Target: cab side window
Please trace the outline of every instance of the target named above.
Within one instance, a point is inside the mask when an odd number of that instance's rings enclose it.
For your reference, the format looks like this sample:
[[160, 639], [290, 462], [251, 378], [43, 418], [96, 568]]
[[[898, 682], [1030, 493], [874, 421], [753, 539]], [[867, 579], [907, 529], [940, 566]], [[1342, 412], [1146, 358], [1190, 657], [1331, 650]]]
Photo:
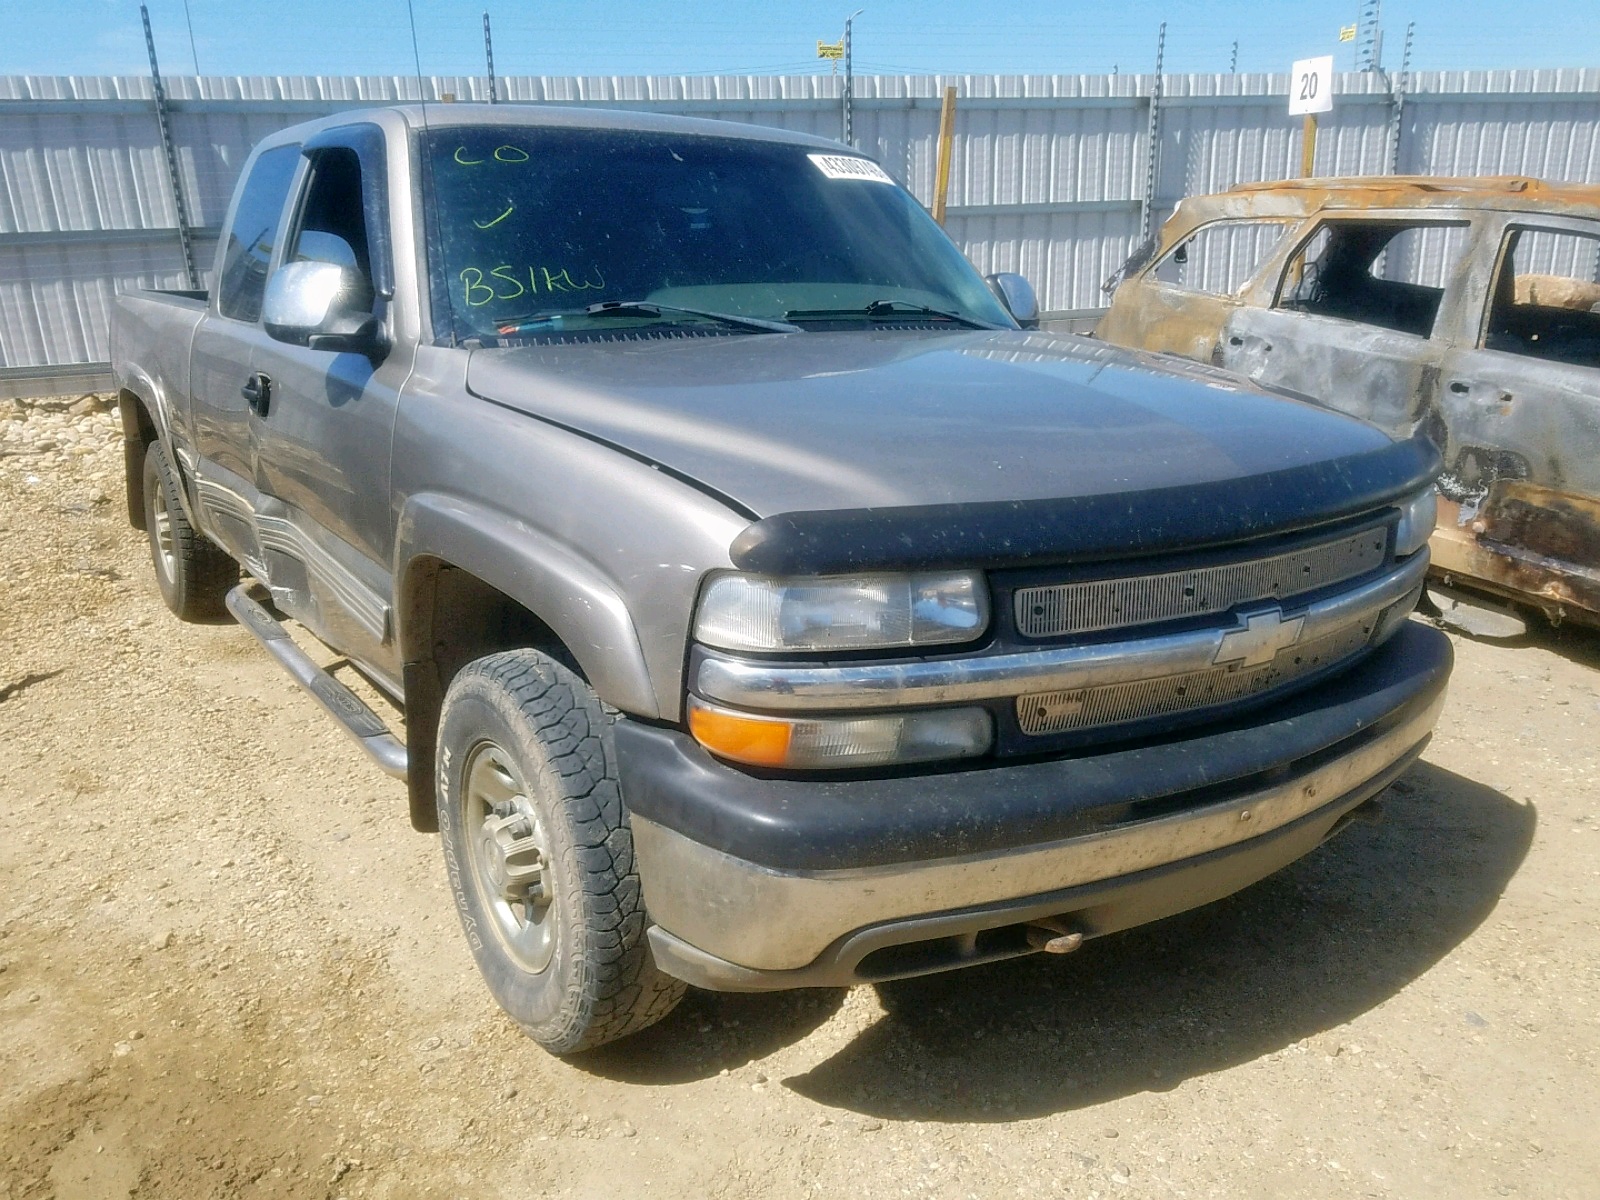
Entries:
[[1324, 223], [1290, 260], [1275, 307], [1355, 322], [1424, 338], [1431, 336], [1448, 280], [1454, 273], [1467, 243], [1467, 223], [1416, 223], [1386, 220], [1337, 220]]
[[1223, 296], [1236, 296], [1256, 274], [1293, 226], [1283, 221], [1253, 220], [1232, 220], [1203, 225], [1165, 256], [1152, 273], [1158, 282], [1181, 290]]
[[361, 307], [371, 310], [375, 296], [372, 268], [372, 257], [363, 198], [361, 163], [354, 149], [336, 148], [317, 150], [287, 260], [331, 262], [348, 269], [357, 277], [362, 293], [358, 298]]
[[299, 147], [291, 145], [266, 151], [258, 157], [241, 192], [230, 229], [217, 284], [219, 313], [227, 318], [253, 323], [259, 319], [269, 263], [273, 252], [279, 221], [301, 157]]
[[1600, 236], [1528, 227], [1508, 231], [1491, 301], [1483, 344], [1487, 349], [1585, 367], [1600, 367]]

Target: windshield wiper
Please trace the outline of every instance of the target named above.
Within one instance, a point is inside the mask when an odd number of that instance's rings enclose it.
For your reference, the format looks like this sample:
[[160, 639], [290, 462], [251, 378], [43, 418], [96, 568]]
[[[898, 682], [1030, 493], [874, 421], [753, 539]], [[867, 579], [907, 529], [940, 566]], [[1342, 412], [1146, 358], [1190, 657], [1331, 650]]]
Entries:
[[551, 323], [563, 317], [581, 317], [598, 318], [639, 315], [659, 317], [678, 315], [710, 320], [727, 326], [761, 332], [782, 333], [802, 332], [800, 327], [786, 322], [734, 315], [643, 300], [602, 302], [579, 309], [534, 314], [501, 322], [497, 332], [505, 336]]
[[866, 317], [870, 319], [888, 319], [902, 315], [924, 316], [956, 322], [972, 328], [991, 329], [996, 327], [959, 313], [910, 302], [890, 299], [877, 299], [861, 308], [790, 310], [784, 315], [790, 320], [813, 320], [849, 317]]

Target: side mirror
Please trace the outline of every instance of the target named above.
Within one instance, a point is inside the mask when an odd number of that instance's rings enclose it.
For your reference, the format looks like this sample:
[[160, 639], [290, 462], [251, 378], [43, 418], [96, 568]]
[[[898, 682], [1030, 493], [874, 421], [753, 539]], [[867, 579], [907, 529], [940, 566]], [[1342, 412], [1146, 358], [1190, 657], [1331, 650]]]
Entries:
[[986, 281], [1018, 325], [1025, 329], [1037, 329], [1039, 325], [1039, 309], [1036, 294], [1027, 279], [1020, 274], [1009, 272], [987, 275]]
[[355, 270], [331, 262], [298, 261], [283, 264], [269, 280], [263, 300], [262, 317], [266, 333], [275, 340], [320, 351], [359, 353], [376, 362], [382, 359], [389, 349], [380, 321], [360, 306], [362, 297], [371, 293]]

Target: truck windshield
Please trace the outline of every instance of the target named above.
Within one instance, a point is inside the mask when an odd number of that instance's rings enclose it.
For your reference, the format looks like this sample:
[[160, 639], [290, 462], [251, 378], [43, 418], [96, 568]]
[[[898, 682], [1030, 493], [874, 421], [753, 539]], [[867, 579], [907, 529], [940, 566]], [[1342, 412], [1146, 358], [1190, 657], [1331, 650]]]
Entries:
[[[456, 337], [536, 336], [633, 324], [691, 324], [709, 320], [695, 311], [789, 322], [804, 328], [961, 323], [1010, 328], [1013, 323], [978, 274], [911, 195], [865, 158], [799, 145], [675, 133], [517, 126], [468, 126], [432, 130], [425, 141], [434, 192], [428, 207], [437, 306], [443, 282]], [[622, 302], [626, 311], [585, 310], [607, 302]]]

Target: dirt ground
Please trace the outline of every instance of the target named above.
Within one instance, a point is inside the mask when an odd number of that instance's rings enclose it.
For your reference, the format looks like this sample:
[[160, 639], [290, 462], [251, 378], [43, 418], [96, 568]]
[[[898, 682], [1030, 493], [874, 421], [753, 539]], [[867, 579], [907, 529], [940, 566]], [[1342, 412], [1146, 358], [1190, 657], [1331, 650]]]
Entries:
[[1035, 958], [897, 986], [745, 997], [694, 993], [668, 1021], [636, 1039], [565, 1063], [548, 1057], [499, 1015], [476, 976], [446, 895], [437, 839], [409, 831], [402, 786], [380, 775], [236, 626], [183, 626], [160, 605], [141, 536], [126, 527], [112, 418], [0, 404], [0, 1197], [880, 1197], [1593, 1197], [1600, 1193], [1600, 638], [1544, 632], [1515, 647], [1460, 641], [1450, 704], [1425, 761], [1385, 796], [1383, 822], [1358, 825], [1296, 866], [1228, 901], [1052, 959]]

